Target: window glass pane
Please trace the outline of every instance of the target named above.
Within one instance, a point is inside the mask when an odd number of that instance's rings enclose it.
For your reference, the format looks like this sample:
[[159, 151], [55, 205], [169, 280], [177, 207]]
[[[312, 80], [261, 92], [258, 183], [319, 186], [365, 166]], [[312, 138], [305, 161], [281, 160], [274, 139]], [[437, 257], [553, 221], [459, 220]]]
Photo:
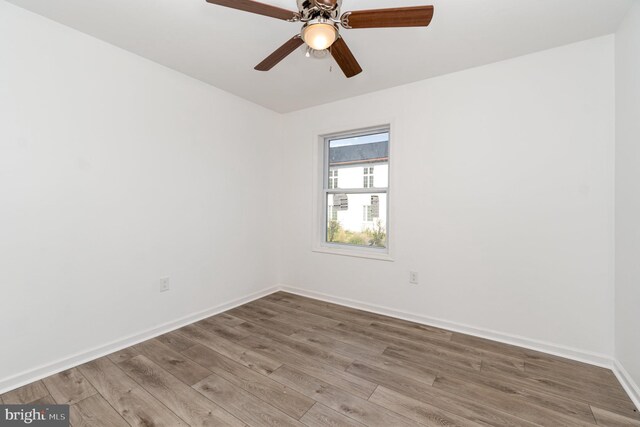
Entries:
[[386, 247], [387, 197], [386, 193], [373, 194], [369, 193], [345, 194], [327, 194], [327, 201], [328, 210], [326, 239], [328, 243], [336, 243], [367, 247], [373, 247], [382, 248]]
[[[370, 188], [375, 186], [377, 188], [386, 188], [388, 184], [389, 132], [352, 137], [331, 139], [328, 142], [328, 179], [327, 188], [332, 189]], [[339, 172], [339, 181], [337, 178]]]

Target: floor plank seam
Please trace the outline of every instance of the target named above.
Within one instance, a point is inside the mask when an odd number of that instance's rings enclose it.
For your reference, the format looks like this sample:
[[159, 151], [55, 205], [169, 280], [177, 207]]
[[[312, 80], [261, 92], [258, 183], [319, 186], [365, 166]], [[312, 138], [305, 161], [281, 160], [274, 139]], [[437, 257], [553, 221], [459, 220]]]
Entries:
[[374, 393], [375, 395], [376, 389], [377, 391], [380, 386], [380, 384], [376, 384], [376, 386], [367, 399], [369, 402], [371, 398], [371, 395], [372, 397]]
[[51, 392], [47, 386], [45, 381], [41, 380], [39, 380], [43, 383], [42, 384], [47, 391], [50, 396], [52, 396], [52, 397], [56, 403], [58, 403], [55, 399], [51, 393]]
[[314, 401], [314, 402], [298, 419], [298, 421], [302, 422], [302, 418], [304, 418], [304, 416], [319, 402]]
[[[131, 424], [125, 419], [124, 418], [120, 412], [112, 405], [110, 401], [105, 398], [99, 391], [97, 394], [116, 412], [125, 422], [131, 426]], [[87, 381], [89, 382], [88, 378]], [[94, 387], [95, 389], [95, 384]]]

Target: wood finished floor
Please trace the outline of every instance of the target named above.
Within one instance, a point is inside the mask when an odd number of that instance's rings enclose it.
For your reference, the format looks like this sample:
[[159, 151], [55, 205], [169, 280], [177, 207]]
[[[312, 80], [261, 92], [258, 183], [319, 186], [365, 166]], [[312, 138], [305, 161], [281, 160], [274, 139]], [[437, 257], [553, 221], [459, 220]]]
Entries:
[[274, 426], [470, 426], [486, 425], [501, 426], [640, 426], [640, 416], [611, 371], [542, 353], [280, 292], [28, 385], [0, 396], [2, 403], [70, 403], [72, 426]]

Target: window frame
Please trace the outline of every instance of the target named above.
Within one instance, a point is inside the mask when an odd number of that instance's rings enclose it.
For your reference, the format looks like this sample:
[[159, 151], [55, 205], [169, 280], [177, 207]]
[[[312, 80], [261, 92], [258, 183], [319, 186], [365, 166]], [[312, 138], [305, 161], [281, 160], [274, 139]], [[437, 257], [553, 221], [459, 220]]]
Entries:
[[375, 188], [374, 175], [374, 167], [368, 166], [364, 168], [363, 169], [363, 188]]
[[[316, 252], [359, 257], [389, 261], [393, 261], [391, 254], [391, 220], [392, 150], [392, 124], [375, 126], [353, 130], [323, 134], [317, 135], [318, 147], [316, 162], [316, 179], [314, 183], [318, 195], [317, 202], [314, 207], [314, 244], [312, 250]], [[329, 188], [329, 141], [335, 139], [371, 135], [380, 133], [389, 133], [388, 176], [387, 187], [357, 188], [351, 189]], [[327, 242], [328, 206], [328, 194], [356, 194], [358, 193], [371, 194], [386, 194], [387, 198], [386, 207], [386, 248], [380, 248], [331, 242]]]

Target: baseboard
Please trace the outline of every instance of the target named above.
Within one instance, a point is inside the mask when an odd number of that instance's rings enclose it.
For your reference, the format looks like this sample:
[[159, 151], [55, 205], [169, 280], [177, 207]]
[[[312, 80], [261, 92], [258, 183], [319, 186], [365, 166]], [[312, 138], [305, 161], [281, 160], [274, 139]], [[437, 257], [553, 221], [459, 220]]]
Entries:
[[251, 294], [216, 306], [163, 324], [85, 351], [80, 352], [51, 363], [26, 371], [4, 379], [0, 380], [0, 394], [4, 393], [30, 383], [90, 361], [139, 343], [203, 319], [260, 298], [279, 290], [279, 286], [273, 286]]
[[298, 288], [286, 285], [269, 287], [254, 293], [178, 319], [106, 344], [15, 375], [11, 377], [0, 380], [0, 394], [117, 351], [206, 318], [220, 313], [280, 290], [312, 298], [418, 323], [450, 330], [550, 354], [610, 369], [614, 372], [636, 406], [640, 408], [640, 389], [620, 363], [605, 355], [587, 352], [577, 349], [457, 323], [341, 297], [337, 297], [318, 292]]
[[640, 387], [617, 359], [615, 359], [613, 365], [613, 371], [616, 376], [623, 387], [633, 402], [636, 407], [636, 409], [640, 410]]
[[561, 357], [610, 369], [614, 366], [610, 356], [585, 351], [573, 348], [508, 334], [458, 323], [376, 305], [341, 297], [338, 297], [285, 285], [280, 285], [280, 290], [300, 295], [371, 312], [444, 329], [488, 339], [554, 355]]

